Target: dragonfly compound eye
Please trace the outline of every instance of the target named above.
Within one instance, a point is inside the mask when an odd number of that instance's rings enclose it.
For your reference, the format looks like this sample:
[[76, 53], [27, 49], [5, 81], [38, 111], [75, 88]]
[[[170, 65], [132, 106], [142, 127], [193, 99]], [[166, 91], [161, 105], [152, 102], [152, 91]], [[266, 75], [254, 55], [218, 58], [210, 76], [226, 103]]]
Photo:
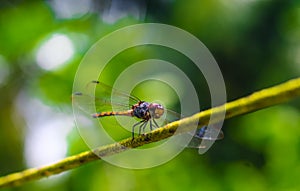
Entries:
[[149, 107], [149, 108], [151, 115], [155, 118], [160, 118], [164, 113], [164, 109], [162, 105], [156, 103], [152, 103]]

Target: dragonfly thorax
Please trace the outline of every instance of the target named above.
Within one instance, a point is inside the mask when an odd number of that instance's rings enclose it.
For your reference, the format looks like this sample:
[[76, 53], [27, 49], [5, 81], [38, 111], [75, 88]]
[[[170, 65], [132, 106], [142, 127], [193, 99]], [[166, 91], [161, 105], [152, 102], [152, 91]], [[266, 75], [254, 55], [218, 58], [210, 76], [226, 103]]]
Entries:
[[151, 103], [142, 101], [132, 106], [133, 114], [135, 117], [148, 120], [152, 117], [158, 119], [156, 118], [160, 118], [163, 115], [164, 111], [164, 109], [162, 105], [155, 103]]

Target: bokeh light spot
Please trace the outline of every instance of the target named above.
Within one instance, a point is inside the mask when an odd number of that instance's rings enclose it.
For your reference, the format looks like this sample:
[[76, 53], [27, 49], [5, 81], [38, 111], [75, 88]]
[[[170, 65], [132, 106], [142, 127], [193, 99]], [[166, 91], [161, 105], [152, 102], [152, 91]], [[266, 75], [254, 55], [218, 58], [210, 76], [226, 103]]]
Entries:
[[53, 70], [65, 63], [72, 58], [72, 57], [74, 53], [74, 48], [73, 44], [70, 39], [66, 36], [61, 34], [54, 34], [52, 37], [43, 44], [41, 46], [38, 50], [36, 54], [36, 61], [38, 65], [42, 68], [46, 70]]

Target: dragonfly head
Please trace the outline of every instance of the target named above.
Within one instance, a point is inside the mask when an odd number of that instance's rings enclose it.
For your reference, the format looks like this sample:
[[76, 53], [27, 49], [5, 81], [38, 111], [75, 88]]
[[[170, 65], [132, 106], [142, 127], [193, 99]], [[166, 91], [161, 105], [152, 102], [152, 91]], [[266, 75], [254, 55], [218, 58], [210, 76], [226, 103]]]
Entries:
[[161, 117], [164, 113], [164, 107], [160, 104], [155, 103], [151, 103], [149, 106], [150, 115], [155, 118], [157, 119]]

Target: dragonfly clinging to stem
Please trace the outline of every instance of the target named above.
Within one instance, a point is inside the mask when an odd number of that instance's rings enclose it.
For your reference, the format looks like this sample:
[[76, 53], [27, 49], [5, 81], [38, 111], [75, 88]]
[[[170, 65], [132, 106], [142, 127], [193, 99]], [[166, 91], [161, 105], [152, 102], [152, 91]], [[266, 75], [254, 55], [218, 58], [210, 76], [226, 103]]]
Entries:
[[[94, 113], [90, 113], [93, 118], [102, 118], [112, 116], [122, 116], [133, 117], [140, 120], [132, 126], [132, 138], [134, 140], [135, 128], [138, 127], [139, 136], [144, 131], [148, 124], [150, 129], [159, 128], [159, 126], [156, 120], [160, 119], [165, 113], [179, 119], [181, 115], [173, 111], [164, 108], [161, 104], [143, 101], [134, 96], [128, 94], [115, 89], [105, 84], [95, 80], [89, 83], [88, 86], [93, 85], [98, 88], [107, 95], [111, 93], [112, 91], [116, 92], [117, 96], [121, 97], [125, 100], [129, 100], [130, 103], [128, 104], [121, 103], [122, 101], [115, 103], [110, 100], [107, 96], [100, 95], [97, 97], [79, 92], [73, 93], [73, 102], [77, 103], [80, 108], [86, 112], [89, 113], [85, 108], [80, 106], [82, 104], [82, 100], [89, 100], [93, 99], [99, 106], [101, 111]], [[223, 132], [221, 131], [216, 134], [213, 129], [209, 129], [205, 126], [198, 129], [194, 135], [192, 140], [188, 147], [194, 147], [199, 148], [199, 145], [203, 139], [208, 140], [215, 140], [222, 139], [224, 136]], [[105, 110], [106, 106], [110, 106], [112, 105], [123, 106], [124, 109], [117, 111], [109, 111]], [[165, 123], [171, 122], [167, 119], [165, 119]]]

